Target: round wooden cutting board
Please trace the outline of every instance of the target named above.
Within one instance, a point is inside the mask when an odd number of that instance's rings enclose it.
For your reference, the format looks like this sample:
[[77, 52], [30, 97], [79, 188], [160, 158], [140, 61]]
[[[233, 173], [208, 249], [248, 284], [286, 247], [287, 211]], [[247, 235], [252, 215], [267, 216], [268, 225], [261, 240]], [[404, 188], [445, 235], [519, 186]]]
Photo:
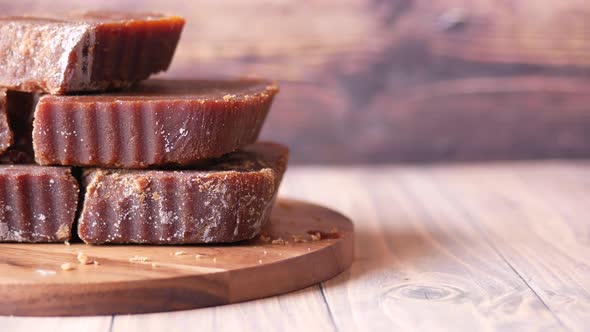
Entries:
[[[137, 245], [97, 246], [78, 244], [0, 244], [0, 315], [43, 316], [102, 315], [140, 313], [178, 310], [232, 303], [275, 295], [296, 290], [327, 280], [349, 267], [353, 259], [353, 225], [347, 218], [331, 210], [300, 201], [280, 199], [274, 209], [270, 224], [260, 238], [235, 245], [181, 246], [141, 246]], [[76, 257], [82, 251], [94, 264], [81, 264]], [[63, 263], [71, 263], [72, 270], [67, 271], [60, 268]]]

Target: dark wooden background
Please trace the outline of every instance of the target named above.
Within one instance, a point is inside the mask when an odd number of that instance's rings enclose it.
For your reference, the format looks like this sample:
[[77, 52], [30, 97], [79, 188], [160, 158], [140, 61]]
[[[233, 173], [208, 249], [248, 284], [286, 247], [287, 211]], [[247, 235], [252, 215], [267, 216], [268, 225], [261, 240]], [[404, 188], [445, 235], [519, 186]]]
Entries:
[[577, 158], [590, 156], [590, 1], [586, 0], [327, 0], [223, 0], [198, 1], [180, 0], [155, 1], [119, 0], [86, 1], [40, 0], [1, 1], [0, 10], [4, 13], [38, 12], [90, 8], [163, 11], [183, 15], [188, 21], [169, 76], [214, 75], [218, 76], [257, 75], [278, 79], [282, 88], [263, 133], [263, 137], [287, 143], [292, 149], [294, 162], [334, 163], [551, 158], [562, 157]]

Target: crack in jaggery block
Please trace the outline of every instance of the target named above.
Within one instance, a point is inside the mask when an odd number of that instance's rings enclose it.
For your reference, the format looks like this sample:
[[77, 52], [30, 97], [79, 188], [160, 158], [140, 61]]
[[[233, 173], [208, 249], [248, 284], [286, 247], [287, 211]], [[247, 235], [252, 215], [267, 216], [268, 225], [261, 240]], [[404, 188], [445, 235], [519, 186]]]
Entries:
[[32, 141], [33, 113], [34, 109], [39, 97], [39, 93], [31, 93], [8, 90], [0, 90], [0, 163], [5, 164], [29, 164], [34, 163], [34, 155]]
[[13, 143], [13, 133], [10, 127], [8, 122], [7, 97], [7, 91], [0, 88], [0, 154], [4, 153]]

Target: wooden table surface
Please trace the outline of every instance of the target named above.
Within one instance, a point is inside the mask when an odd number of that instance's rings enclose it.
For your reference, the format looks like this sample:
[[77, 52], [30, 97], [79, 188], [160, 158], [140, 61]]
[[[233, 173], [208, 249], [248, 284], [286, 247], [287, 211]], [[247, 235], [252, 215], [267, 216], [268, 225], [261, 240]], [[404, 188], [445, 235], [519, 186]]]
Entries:
[[317, 202], [336, 209], [352, 218], [356, 226], [356, 260], [351, 269], [326, 283], [291, 294], [234, 305], [179, 312], [132, 316], [69, 318], [34, 318], [0, 317], [0, 331], [28, 331], [42, 327], [44, 331], [134, 331], [181, 330], [191, 327], [207, 330], [353, 331], [358, 330], [380, 331], [403, 330], [427, 331], [444, 330], [482, 331], [487, 330], [589, 330], [590, 320], [590, 162], [512, 162], [508, 163], [455, 164], [431, 166], [335, 167], [291, 167], [282, 189], [282, 195]]

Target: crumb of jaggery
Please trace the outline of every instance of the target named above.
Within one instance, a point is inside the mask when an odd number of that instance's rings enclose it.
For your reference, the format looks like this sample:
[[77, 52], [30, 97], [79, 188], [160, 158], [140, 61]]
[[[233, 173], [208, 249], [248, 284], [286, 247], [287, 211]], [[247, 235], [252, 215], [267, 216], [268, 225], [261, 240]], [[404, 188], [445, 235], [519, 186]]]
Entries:
[[132, 257], [128, 260], [131, 262], [146, 262], [150, 260], [148, 257], [144, 256], [139, 256], [137, 255]]
[[329, 233], [329, 238], [336, 239], [341, 237], [341, 234], [339, 229], [335, 227], [332, 227]]
[[69, 241], [67, 240], [65, 240], [64, 243], [64, 245], [69, 246], [71, 245]]
[[306, 232], [311, 236], [311, 237], [313, 241], [315, 241], [325, 239], [337, 239], [341, 237], [342, 236], [341, 232], [338, 228], [334, 227], [333, 227], [329, 232], [317, 230], [310, 230]]
[[269, 242], [271, 241], [271, 237], [267, 235], [263, 234], [260, 235], [260, 240], [263, 242]]
[[84, 252], [80, 251], [77, 255], [77, 259], [81, 264], [85, 265], [92, 264], [93, 262]]
[[286, 245], [287, 243], [286, 241], [281, 238], [278, 238], [273, 240], [272, 239], [271, 244], [282, 245]]
[[69, 263], [62, 263], [64, 264], [60, 264], [62, 265], [60, 266], [63, 271], [70, 271], [75, 269], [75, 266], [73, 264]]
[[62, 224], [58, 229], [56, 233], [54, 234], [59, 238], [69, 238], [71, 234], [71, 232], [70, 225], [66, 224]]
[[151, 264], [152, 268], [157, 268], [159, 265], [156, 263], [154, 262]]
[[307, 242], [307, 241], [303, 235], [292, 235], [293, 241], [293, 242], [298, 243]]
[[178, 251], [174, 253], [174, 256], [180, 256], [185, 255], [188, 253], [184, 251]]
[[143, 177], [138, 177], [140, 178], [135, 179], [135, 183], [136, 191], [140, 193], [145, 191], [145, 190], [149, 184], [149, 180]]
[[199, 259], [203, 257], [204, 256], [200, 254], [196, 254], [195, 257], [197, 259]]
[[97, 266], [101, 264], [98, 262], [98, 261], [94, 260], [93, 262], [94, 266]]
[[310, 234], [311, 240], [314, 241], [319, 241], [323, 238], [322, 237], [320, 232], [318, 232]]

